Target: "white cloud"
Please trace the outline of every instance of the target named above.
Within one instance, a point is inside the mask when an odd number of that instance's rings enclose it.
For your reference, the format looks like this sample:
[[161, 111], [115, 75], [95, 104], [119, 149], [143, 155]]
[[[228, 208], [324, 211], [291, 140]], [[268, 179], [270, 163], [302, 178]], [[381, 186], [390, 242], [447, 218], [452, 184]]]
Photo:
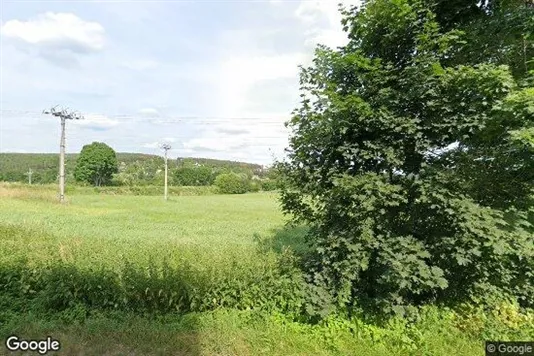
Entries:
[[160, 147], [160, 142], [152, 142], [150, 143], [146, 143], [141, 146], [145, 148], [156, 149]]
[[[255, 55], [238, 57], [231, 57], [223, 60], [218, 78], [219, 82], [219, 112], [224, 116], [229, 117], [258, 116], [259, 112], [250, 112], [246, 108], [250, 103], [250, 95], [246, 94], [256, 86], [267, 81], [281, 79], [293, 78], [297, 84], [298, 67], [306, 58], [305, 54], [299, 53], [264, 56]], [[266, 97], [257, 97], [255, 101], [266, 103], [272, 98]]]
[[215, 140], [208, 137], [201, 137], [199, 138], [194, 138], [184, 142], [183, 146], [186, 150], [201, 151], [226, 152], [231, 150], [240, 148], [244, 143], [236, 143], [234, 140], [218, 139]]
[[143, 108], [139, 110], [139, 112], [140, 114], [146, 117], [155, 117], [159, 116], [159, 112], [157, 109], [153, 108]]
[[283, 149], [287, 144], [287, 129], [283, 126], [283, 122], [287, 120], [287, 117], [279, 117], [281, 118], [267, 120], [266, 118], [234, 119], [229, 122], [213, 123], [202, 131], [199, 136], [183, 141], [183, 148], [200, 151], [221, 152], [235, 156], [236, 153], [245, 152], [252, 154], [256, 151], [265, 152], [269, 147], [276, 150]]
[[162, 144], [167, 143], [172, 143], [176, 142], [176, 139], [171, 137], [166, 137], [159, 141], [157, 141], [146, 143], [145, 143], [141, 146], [145, 148], [156, 149], [160, 149]]
[[246, 129], [239, 127], [229, 127], [231, 128], [224, 127], [220, 127], [222, 128], [217, 128], [214, 130], [222, 134], [233, 135], [244, 135], [249, 133], [250, 132]]
[[[292, 24], [282, 31], [248, 28], [242, 31], [232, 30], [221, 35], [222, 44], [227, 50], [228, 55], [220, 60], [219, 73], [215, 76], [219, 84], [217, 107], [221, 115], [230, 117], [257, 116], [262, 115], [273, 116], [273, 106], [277, 105], [274, 114], [278, 113], [289, 114], [298, 101], [298, 87], [299, 65], [310, 65], [313, 58], [313, 48], [320, 43], [334, 48], [346, 44], [348, 39], [341, 25], [342, 16], [339, 10], [338, 1], [328, 0], [300, 0], [293, 12]], [[285, 37], [275, 37], [281, 34], [290, 37], [292, 33], [303, 35], [303, 47], [270, 53], [261, 47], [265, 34], [271, 34], [271, 40], [281, 42], [285, 41]], [[271, 1], [272, 6], [287, 9], [294, 5], [288, 2]], [[361, 4], [361, 0], [346, 0], [342, 2], [345, 7]], [[274, 91], [267, 88], [275, 86], [271, 82], [275, 82], [278, 89]]]
[[56, 50], [65, 50], [77, 53], [86, 53], [99, 51], [103, 49], [105, 44], [105, 31], [102, 25], [96, 22], [85, 21], [74, 14], [70, 13], [60, 13], [46, 12], [26, 21], [14, 20], [9, 20], [2, 26], [1, 31], [2, 35], [19, 43], [37, 47], [51, 51]]
[[[245, 152], [252, 156], [256, 151], [264, 156], [266, 151], [276, 152], [279, 156], [288, 143], [288, 130], [282, 125], [299, 102], [298, 91], [299, 65], [310, 65], [314, 55], [313, 48], [319, 43], [332, 47], [342, 46], [347, 43], [347, 34], [343, 32], [341, 23], [342, 17], [339, 11], [338, 1], [329, 0], [319, 1], [302, 0], [296, 3], [271, 1], [272, 6], [277, 8], [281, 17], [287, 19], [287, 9], [292, 15], [290, 22], [280, 29], [248, 28], [241, 31], [232, 30], [222, 34], [221, 45], [226, 48], [225, 56], [220, 59], [219, 70], [216, 76], [218, 83], [217, 99], [215, 105], [222, 117], [249, 117], [257, 119], [248, 121], [236, 120], [219, 125], [214, 125], [209, 129], [202, 132], [199, 137], [185, 141], [184, 147], [196, 150], [208, 150], [212, 152], [224, 152], [234, 157]], [[290, 46], [270, 52], [263, 44], [270, 40], [279, 43], [293, 40], [301, 38], [300, 46]], [[348, 0], [343, 3], [346, 7], [359, 4], [358, 0]]]
[[111, 119], [106, 116], [98, 114], [85, 114], [83, 120], [73, 120], [73, 124], [79, 126], [97, 130], [106, 130], [116, 126], [120, 123], [116, 120]]
[[159, 66], [159, 62], [155, 61], [156, 60], [145, 59], [141, 59], [139, 60], [135, 60], [123, 62], [122, 65], [127, 68], [133, 70], [141, 71], [155, 68]]
[[305, 54], [301, 53], [291, 53], [289, 54], [285, 54], [269, 56], [258, 56], [250, 57], [232, 58], [224, 63], [225, 69], [235, 76], [244, 77], [249, 81], [270, 80], [284, 78], [290, 78], [294, 76], [299, 64], [305, 59]]
[[[323, 44], [333, 48], [344, 45], [348, 42], [347, 34], [343, 32], [341, 23], [342, 17], [338, 5], [339, 1], [323, 0], [316, 0], [312, 1], [306, 0], [302, 0], [296, 10], [295, 15], [301, 22], [309, 27], [307, 34], [306, 45], [314, 47], [318, 44]], [[348, 8], [352, 6], [361, 4], [361, 0], [342, 0], [342, 5]]]

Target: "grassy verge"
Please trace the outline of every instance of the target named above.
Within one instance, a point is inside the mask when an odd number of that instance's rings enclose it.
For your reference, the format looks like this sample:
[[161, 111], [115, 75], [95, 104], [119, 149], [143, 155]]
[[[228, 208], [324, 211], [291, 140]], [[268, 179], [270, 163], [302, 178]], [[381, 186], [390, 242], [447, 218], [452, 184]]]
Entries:
[[484, 355], [484, 340], [530, 340], [534, 329], [532, 320], [519, 328], [510, 326], [510, 312], [505, 315], [478, 312], [461, 315], [449, 310], [428, 307], [423, 309], [416, 320], [391, 319], [386, 325], [377, 326], [357, 318], [348, 319], [332, 317], [316, 325], [302, 324], [291, 320], [280, 314], [220, 309], [211, 312], [191, 313], [181, 316], [170, 314], [158, 317], [143, 317], [130, 313], [94, 313], [89, 317], [83, 317], [74, 309], [46, 317], [31, 314], [3, 316], [6, 321], [0, 325], [0, 337], [15, 334], [24, 339], [51, 337], [61, 342], [61, 354], [70, 355], [276, 355], [432, 355], [440, 356], [459, 355]]
[[127, 354], [146, 355], [423, 355], [483, 355], [483, 340], [461, 330], [454, 326], [451, 314], [440, 312], [436, 309], [430, 309], [416, 322], [410, 325], [398, 319], [383, 327], [373, 326], [356, 319], [351, 321], [338, 318], [332, 318], [320, 324], [314, 325], [300, 324], [287, 319], [281, 315], [221, 309], [213, 312], [193, 313], [182, 316], [169, 315], [157, 318], [144, 318], [136, 315], [120, 313], [110, 314], [96, 314], [81, 322], [70, 320], [68, 316], [43, 319], [30, 315], [14, 317], [0, 329], [2, 337], [14, 333], [25, 338], [41, 338], [45, 335], [49, 335], [60, 341], [62, 346], [61, 354], [76, 355], [123, 355]]

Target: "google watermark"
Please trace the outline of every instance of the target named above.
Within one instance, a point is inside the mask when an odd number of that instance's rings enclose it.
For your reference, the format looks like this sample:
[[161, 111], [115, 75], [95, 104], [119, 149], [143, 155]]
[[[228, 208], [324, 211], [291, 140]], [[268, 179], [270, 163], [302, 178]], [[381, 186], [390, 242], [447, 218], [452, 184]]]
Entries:
[[55, 340], [50, 336], [45, 339], [37, 340], [33, 339], [25, 340], [18, 337], [19, 336], [12, 335], [6, 339], [5, 344], [6, 348], [11, 351], [32, 351], [37, 353], [41, 355], [44, 355], [52, 351], [60, 351], [60, 342], [57, 340]]
[[487, 341], [485, 346], [486, 356], [534, 356], [534, 341], [526, 342], [511, 342], [491, 341]]

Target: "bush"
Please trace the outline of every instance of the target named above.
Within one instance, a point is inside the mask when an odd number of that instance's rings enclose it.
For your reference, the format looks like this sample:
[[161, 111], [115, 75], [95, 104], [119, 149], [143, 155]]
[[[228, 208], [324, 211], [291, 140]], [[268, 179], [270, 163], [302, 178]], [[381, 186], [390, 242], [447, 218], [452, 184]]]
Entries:
[[174, 184], [182, 186], [205, 186], [213, 184], [216, 176], [211, 168], [202, 166], [200, 167], [182, 167], [177, 169], [173, 172]]
[[251, 180], [250, 183], [249, 191], [252, 192], [257, 192], [261, 190], [261, 182], [257, 180]]
[[265, 179], [261, 181], [261, 190], [266, 191], [272, 191], [278, 189], [278, 183], [276, 180], [270, 179]]
[[250, 181], [246, 175], [232, 173], [226, 174], [221, 174], [215, 178], [214, 184], [222, 194], [241, 194], [245, 193], [250, 190]]

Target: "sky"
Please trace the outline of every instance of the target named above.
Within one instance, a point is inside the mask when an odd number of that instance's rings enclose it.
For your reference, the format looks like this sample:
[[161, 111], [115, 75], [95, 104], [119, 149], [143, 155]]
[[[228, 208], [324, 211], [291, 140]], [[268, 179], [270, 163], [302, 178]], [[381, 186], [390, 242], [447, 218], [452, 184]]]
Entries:
[[161, 154], [160, 143], [171, 143], [170, 157], [202, 157], [268, 164], [284, 155], [289, 133], [283, 124], [299, 104], [299, 65], [310, 65], [317, 43], [335, 48], [347, 43], [347, 36], [342, 30], [338, 2], [348, 6], [358, 4], [358, 0], [340, 0], [126, 1], [77, 1], [1, 0], [0, 62], [0, 152], [59, 152], [60, 119], [41, 112], [56, 105], [81, 112], [85, 119], [67, 122], [67, 152], [79, 152], [84, 145], [94, 141], [105, 142], [117, 151]]

